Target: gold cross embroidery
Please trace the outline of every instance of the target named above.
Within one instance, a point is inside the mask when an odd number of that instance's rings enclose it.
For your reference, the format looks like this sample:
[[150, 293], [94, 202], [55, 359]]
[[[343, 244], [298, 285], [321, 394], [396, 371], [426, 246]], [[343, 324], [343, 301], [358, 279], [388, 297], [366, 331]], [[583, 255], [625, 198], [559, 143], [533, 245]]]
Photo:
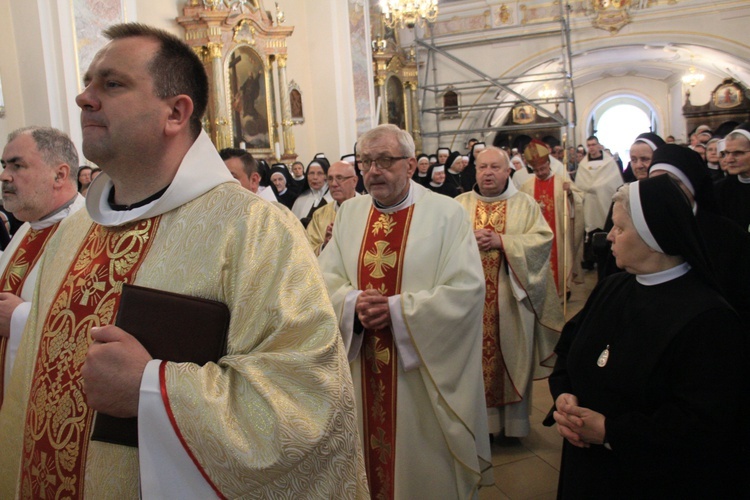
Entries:
[[381, 240], [375, 243], [375, 247], [376, 251], [368, 250], [364, 257], [364, 263], [370, 271], [371, 277], [379, 279], [383, 278], [385, 276], [384, 269], [393, 268], [397, 261], [396, 252], [388, 251], [389, 243]]
[[25, 258], [25, 250], [21, 249], [18, 256], [11, 264], [9, 271], [9, 276], [3, 291], [8, 291], [25, 276], [29, 268], [29, 263]]
[[390, 350], [381, 346], [378, 339], [374, 337], [374, 341], [370, 348], [366, 354], [367, 358], [372, 362], [372, 371], [377, 374], [381, 372], [380, 366], [390, 364]]
[[386, 441], [385, 431], [381, 428], [377, 428], [377, 436], [371, 434], [371, 448], [376, 450], [380, 450], [380, 459], [381, 463], [387, 463], [388, 457], [390, 456], [391, 448], [391, 444]]

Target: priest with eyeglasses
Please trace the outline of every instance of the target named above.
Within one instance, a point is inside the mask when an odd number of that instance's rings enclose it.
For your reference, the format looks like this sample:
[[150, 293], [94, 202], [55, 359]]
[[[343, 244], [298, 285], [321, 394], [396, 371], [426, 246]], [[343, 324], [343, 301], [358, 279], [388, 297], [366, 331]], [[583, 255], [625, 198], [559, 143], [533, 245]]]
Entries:
[[480, 485], [493, 484], [482, 375], [482, 313], [485, 285], [478, 249], [467, 214], [454, 200], [431, 192], [411, 180], [417, 165], [412, 136], [393, 125], [381, 125], [365, 133], [357, 143], [358, 162], [369, 194], [351, 199], [340, 206], [334, 224], [332, 238], [320, 255], [319, 260], [349, 358], [355, 388], [359, 424], [372, 498], [475, 498]]

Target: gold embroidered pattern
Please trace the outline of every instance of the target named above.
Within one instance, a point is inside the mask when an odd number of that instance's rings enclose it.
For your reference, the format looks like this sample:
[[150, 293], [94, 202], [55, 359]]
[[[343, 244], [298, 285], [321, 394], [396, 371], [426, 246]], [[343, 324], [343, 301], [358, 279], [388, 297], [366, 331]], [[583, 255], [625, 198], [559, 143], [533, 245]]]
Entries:
[[397, 253], [393, 251], [388, 251], [389, 243], [383, 240], [375, 242], [375, 252], [368, 250], [365, 254], [364, 263], [370, 271], [371, 277], [379, 279], [385, 276], [384, 270], [387, 270], [394, 267], [397, 262]]
[[397, 223], [394, 221], [392, 216], [388, 214], [381, 214], [378, 219], [373, 225], [372, 235], [377, 236], [380, 230], [383, 230], [384, 236], [388, 236], [393, 230]]
[[80, 372], [90, 344], [90, 327], [111, 324], [118, 306], [123, 283], [132, 281], [151, 244], [160, 218], [141, 221], [118, 228], [108, 228], [93, 224], [65, 278], [47, 315], [42, 330], [26, 416], [20, 494], [25, 498], [82, 498], [86, 458], [91, 424], [94, 412], [87, 405], [81, 387]]

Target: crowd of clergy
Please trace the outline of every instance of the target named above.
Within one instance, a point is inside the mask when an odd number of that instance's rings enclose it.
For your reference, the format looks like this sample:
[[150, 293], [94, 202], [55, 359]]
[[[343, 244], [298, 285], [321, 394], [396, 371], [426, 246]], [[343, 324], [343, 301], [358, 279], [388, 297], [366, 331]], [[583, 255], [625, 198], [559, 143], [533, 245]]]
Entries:
[[[172, 175], [159, 191], [128, 175], [94, 131], [87, 132], [83, 150], [103, 168], [79, 167], [76, 149], [65, 133], [46, 127], [28, 127], [11, 133], [2, 155], [3, 219], [0, 233], [0, 444], [3, 448], [0, 496], [138, 497], [180, 497], [477, 498], [479, 488], [494, 484], [490, 440], [529, 436], [532, 381], [548, 377], [555, 404], [544, 423], [556, 426], [564, 444], [558, 494], [561, 498], [746, 496], [749, 434], [744, 418], [748, 398], [747, 341], [750, 301], [750, 123], [716, 135], [706, 126], [696, 128], [687, 146], [669, 143], [651, 131], [635, 137], [626, 169], [592, 135], [582, 152], [549, 140], [530, 139], [511, 149], [469, 140], [466, 152], [439, 147], [434, 155], [417, 154], [412, 136], [393, 125], [380, 125], [360, 136], [354, 150], [333, 163], [321, 152], [306, 163], [268, 163], [239, 148], [215, 149], [204, 132], [191, 128], [192, 97], [180, 96], [188, 113], [170, 123], [162, 144], [175, 149]], [[126, 378], [106, 378], [105, 350], [117, 344], [134, 346], [128, 333], [109, 327], [124, 283], [134, 282], [138, 284], [223, 298], [232, 311], [226, 356], [202, 366], [143, 357], [131, 398], [120, 405], [110, 393]], [[150, 79], [156, 43], [173, 43], [197, 69], [192, 52], [170, 36], [136, 24], [110, 30], [111, 43], [96, 56], [78, 101], [87, 125], [105, 108], [113, 123], [130, 113], [102, 83], [112, 66]], [[138, 418], [138, 453], [119, 442], [88, 436], [99, 414]], [[582, 311], [566, 322], [564, 314], [572, 285], [582, 283], [585, 269], [596, 270], [598, 282]], [[101, 294], [116, 298], [99, 305]], [[156, 107], [163, 98], [147, 94]]]

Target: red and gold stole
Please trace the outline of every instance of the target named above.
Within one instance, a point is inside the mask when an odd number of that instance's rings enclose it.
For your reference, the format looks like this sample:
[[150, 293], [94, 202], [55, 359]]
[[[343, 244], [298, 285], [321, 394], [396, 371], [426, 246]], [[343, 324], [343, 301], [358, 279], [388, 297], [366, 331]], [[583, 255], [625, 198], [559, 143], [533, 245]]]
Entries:
[[[9, 293], [20, 296], [22, 290], [30, 270], [35, 266], [42, 254], [48, 240], [58, 227], [59, 222], [46, 228], [38, 230], [30, 229], [25, 235], [9, 261], [0, 279], [0, 292]], [[0, 408], [2, 405], [5, 380], [4, 379], [7, 345], [8, 338], [0, 336]]]
[[543, 215], [553, 233], [553, 237], [550, 261], [553, 274], [558, 294], [560, 293], [558, 279], [558, 270], [556, 222], [556, 217], [554, 185], [554, 176], [546, 180], [535, 179], [534, 196], [539, 205]]
[[[501, 348], [500, 339], [498, 294], [500, 266], [502, 265], [502, 257], [499, 249], [493, 249], [486, 252], [480, 252], [486, 285], [485, 303], [483, 313], [483, 375], [485, 386], [486, 407], [496, 407], [515, 402], [520, 401], [521, 397], [515, 389], [508, 375]], [[507, 201], [485, 202], [478, 199], [474, 215], [474, 229], [488, 229], [499, 234], [505, 234], [507, 209]]]
[[[365, 438], [365, 458], [371, 498], [380, 499], [390, 499], [394, 497], [397, 377], [397, 359], [392, 331], [388, 328], [374, 331], [368, 330], [364, 332], [362, 368], [363, 418], [363, 430]], [[385, 296], [392, 296], [400, 293], [405, 248], [414, 205], [391, 214], [384, 214], [371, 207], [359, 256], [358, 281], [361, 290], [375, 289]]]
[[83, 498], [85, 466], [94, 411], [87, 406], [81, 387], [80, 372], [90, 344], [90, 327], [112, 324], [118, 307], [123, 284], [132, 282], [152, 243], [161, 218], [157, 217], [111, 228], [93, 224], [77, 253], [51, 305], [43, 325], [25, 419], [20, 494], [21, 498]]

